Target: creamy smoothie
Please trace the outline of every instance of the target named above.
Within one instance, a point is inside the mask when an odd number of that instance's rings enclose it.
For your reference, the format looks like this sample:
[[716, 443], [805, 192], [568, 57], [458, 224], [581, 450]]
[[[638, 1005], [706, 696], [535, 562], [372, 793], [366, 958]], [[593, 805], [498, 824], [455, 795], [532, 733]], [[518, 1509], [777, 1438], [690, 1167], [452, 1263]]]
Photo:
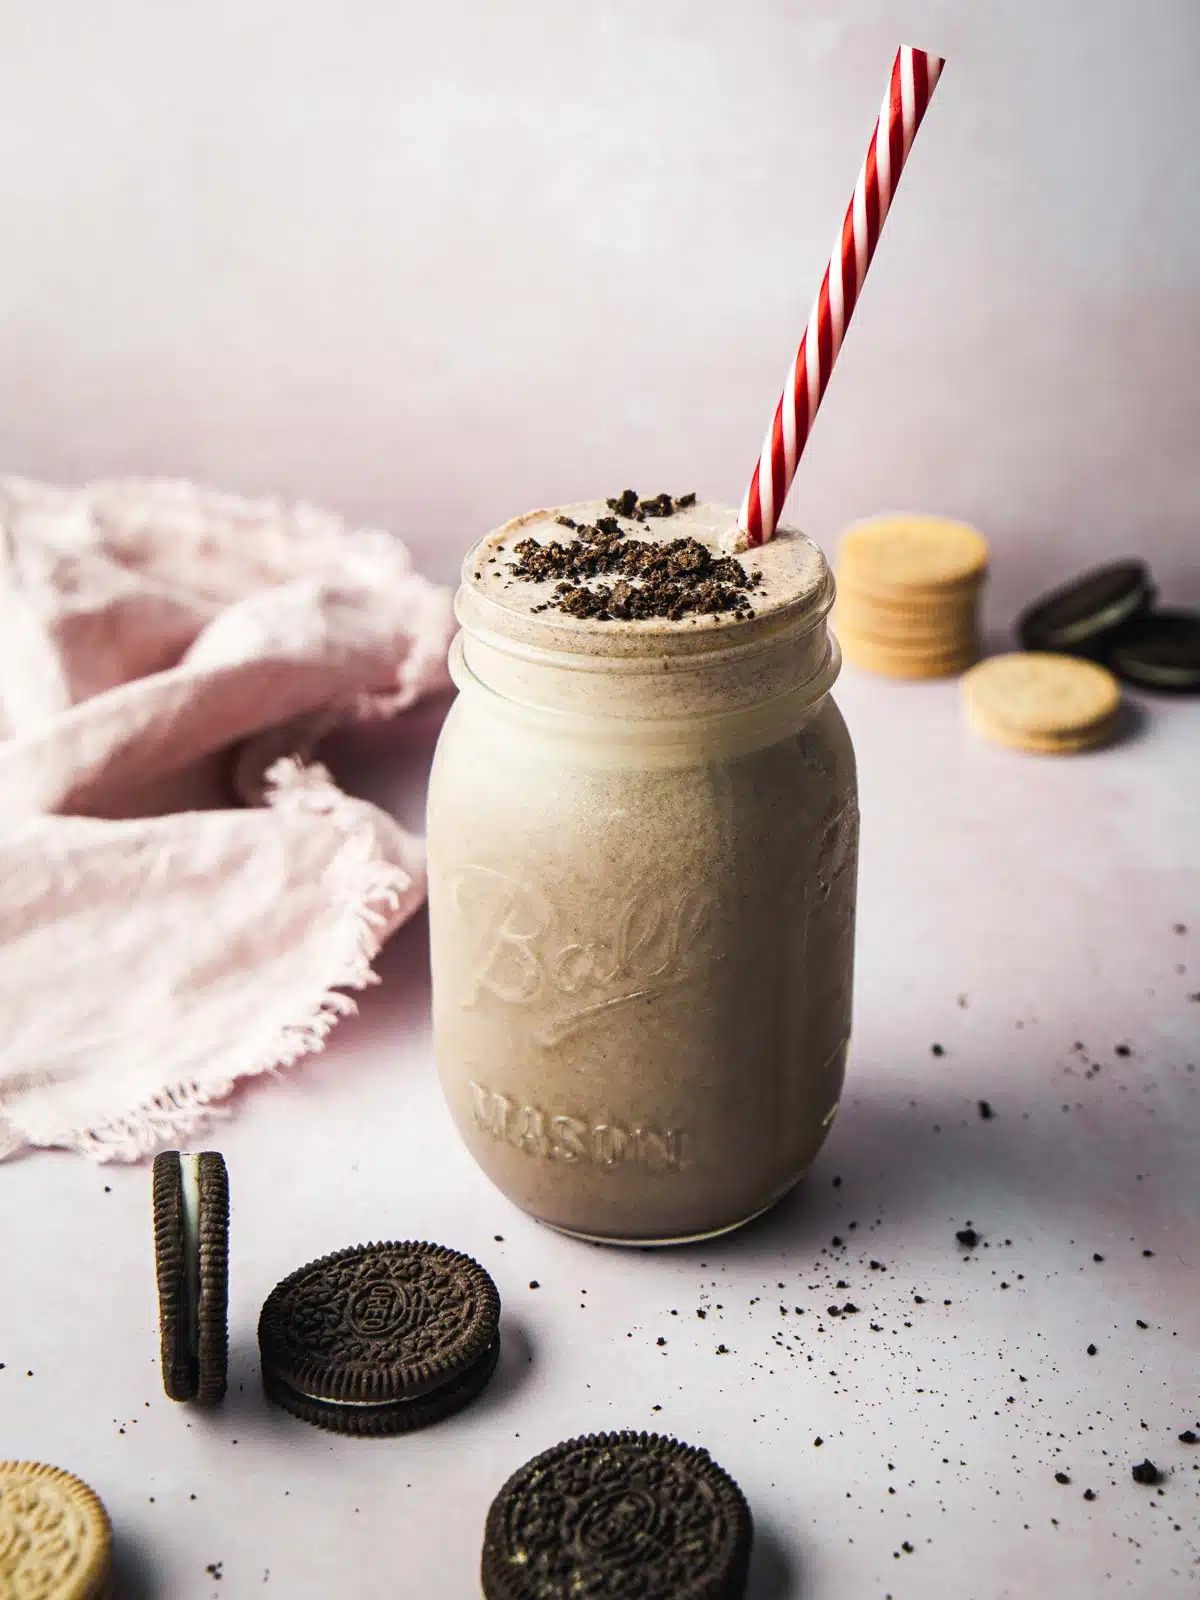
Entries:
[[[727, 558], [737, 519], [732, 507], [670, 503], [670, 515], [627, 516], [600, 501], [528, 513], [501, 528], [470, 552], [463, 569], [452, 670], [461, 691], [441, 737], [431, 781], [428, 823], [434, 1022], [439, 1072], [450, 1111], [474, 1158], [506, 1195], [540, 1220], [589, 1238], [644, 1243], [703, 1237], [738, 1226], [785, 1194], [811, 1163], [838, 1108], [850, 1026], [858, 820], [853, 749], [829, 692], [840, 661], [825, 624], [834, 589], [821, 551], [801, 533], [783, 528], [763, 549]], [[592, 544], [598, 527], [613, 539], [672, 548], [687, 538], [717, 559], [725, 579], [689, 592], [685, 550], [675, 615], [643, 615], [647, 585], [637, 574], [539, 575], [538, 546]]]

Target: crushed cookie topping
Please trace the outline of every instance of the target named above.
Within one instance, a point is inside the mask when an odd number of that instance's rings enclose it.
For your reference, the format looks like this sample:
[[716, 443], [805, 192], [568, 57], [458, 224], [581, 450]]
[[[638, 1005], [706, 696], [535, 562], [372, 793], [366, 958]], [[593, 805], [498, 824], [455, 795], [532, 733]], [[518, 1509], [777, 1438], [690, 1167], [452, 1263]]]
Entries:
[[664, 518], [697, 503], [694, 492], [674, 498], [666, 494], [640, 499], [633, 489], [606, 500], [612, 515], [599, 517], [594, 524], [581, 524], [562, 514], [555, 521], [575, 534], [573, 540], [542, 543], [528, 537], [514, 546], [508, 570], [517, 579], [529, 582], [558, 581], [553, 598], [533, 610], [557, 610], [569, 616], [600, 621], [664, 619], [673, 621], [700, 614], [753, 617], [750, 594], [761, 582], [761, 572], [749, 574], [733, 556], [716, 556], [695, 538], [682, 537], [659, 544], [629, 536], [621, 527], [618, 516], [643, 524], [649, 517]]

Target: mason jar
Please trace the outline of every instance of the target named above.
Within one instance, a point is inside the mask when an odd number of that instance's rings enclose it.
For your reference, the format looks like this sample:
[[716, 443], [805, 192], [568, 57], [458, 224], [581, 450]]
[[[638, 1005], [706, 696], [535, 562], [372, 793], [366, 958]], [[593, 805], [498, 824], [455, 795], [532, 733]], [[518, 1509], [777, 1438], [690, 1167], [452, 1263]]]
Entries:
[[[459, 692], [437, 745], [427, 808], [434, 1042], [441, 1087], [459, 1133], [479, 1166], [509, 1199], [540, 1221], [589, 1240], [646, 1244], [702, 1239], [738, 1227], [782, 1198], [815, 1159], [839, 1106], [850, 1032], [858, 826], [855, 762], [848, 732], [830, 693], [841, 661], [826, 622], [835, 586], [820, 549], [801, 533], [783, 527], [766, 547], [738, 557], [754, 580], [750, 614], [623, 622], [566, 616], [553, 607], [553, 582], [525, 584], [510, 573], [517, 541], [563, 536], [556, 519], [595, 520], [605, 505], [593, 502], [518, 517], [473, 548], [463, 566], [451, 667]], [[686, 532], [715, 548], [737, 523], [733, 508], [701, 504], [648, 535], [666, 540]]]

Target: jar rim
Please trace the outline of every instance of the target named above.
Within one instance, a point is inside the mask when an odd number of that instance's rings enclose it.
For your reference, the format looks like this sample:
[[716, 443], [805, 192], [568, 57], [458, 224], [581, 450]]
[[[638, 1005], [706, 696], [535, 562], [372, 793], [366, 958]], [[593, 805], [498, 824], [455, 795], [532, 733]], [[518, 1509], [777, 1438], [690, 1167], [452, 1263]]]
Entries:
[[[768, 602], [754, 605], [752, 615], [692, 614], [681, 619], [655, 618], [621, 622], [571, 616], [555, 609], [505, 603], [484, 575], [487, 566], [504, 552], [504, 542], [534, 523], [565, 513], [591, 510], [593, 502], [528, 513], [510, 520], [475, 544], [464, 559], [454, 610], [461, 627], [492, 648], [520, 659], [601, 672], [645, 670], [648, 659], [683, 656], [699, 667], [708, 657], [731, 661], [775, 644], [783, 633], [799, 637], [822, 624], [832, 607], [836, 590], [833, 577], [820, 547], [799, 529], [783, 526], [771, 543], [747, 554], [748, 559], [774, 573], [778, 594]], [[737, 513], [732, 507], [701, 505], [698, 509], [734, 525]], [[655, 529], [662, 537], [672, 529]]]

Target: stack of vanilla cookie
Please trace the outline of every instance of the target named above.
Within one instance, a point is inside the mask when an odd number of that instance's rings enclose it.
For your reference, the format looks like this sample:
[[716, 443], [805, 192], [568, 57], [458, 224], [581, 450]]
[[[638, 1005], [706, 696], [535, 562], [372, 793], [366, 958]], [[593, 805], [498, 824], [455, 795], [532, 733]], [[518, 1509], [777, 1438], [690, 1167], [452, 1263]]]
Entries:
[[1069, 754], [1093, 749], [1109, 742], [1118, 730], [1121, 707], [1120, 688], [1113, 674], [1098, 664], [1063, 654], [1015, 651], [980, 663], [967, 674], [963, 683], [967, 724], [973, 732], [991, 741], [1036, 754]]
[[837, 570], [838, 595], [834, 624], [845, 658], [860, 668], [895, 678], [928, 679], [961, 674], [977, 660], [979, 653], [978, 603], [990, 556], [987, 541], [977, 530], [965, 524], [931, 516], [895, 515], [875, 518], [852, 525], [842, 537]]

